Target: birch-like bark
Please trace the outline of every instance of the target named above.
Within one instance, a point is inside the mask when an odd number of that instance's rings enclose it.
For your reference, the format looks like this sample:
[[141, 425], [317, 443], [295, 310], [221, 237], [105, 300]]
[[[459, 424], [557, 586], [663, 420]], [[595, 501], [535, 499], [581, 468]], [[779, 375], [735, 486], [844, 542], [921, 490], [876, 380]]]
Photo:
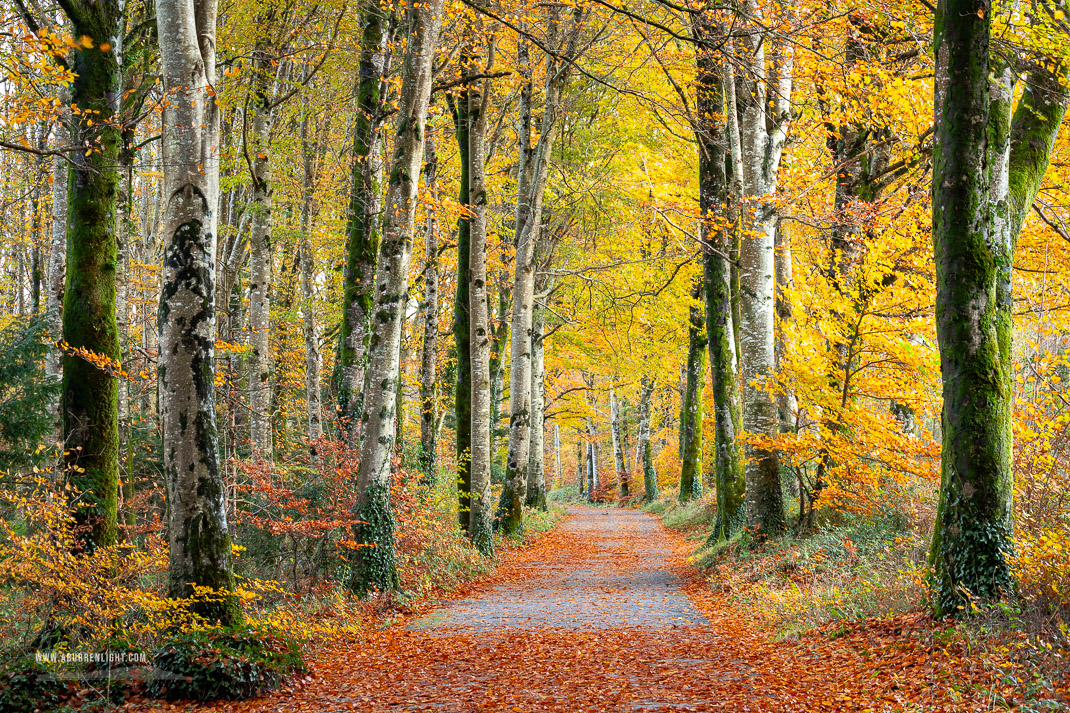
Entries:
[[581, 439], [581, 433], [577, 428], [576, 437], [576, 466], [578, 489], [579, 497], [584, 497], [586, 489], [585, 483], [586, 479], [585, 466], [585, 445]]
[[648, 377], [644, 376], [642, 380], [640, 399], [638, 409], [638, 429], [636, 462], [642, 470], [644, 487], [644, 501], [649, 503], [657, 500], [660, 495], [656, 472], [653, 467], [650, 434], [650, 425], [651, 419], [650, 400], [656, 383]]
[[[456, 369], [454, 402], [455, 424], [456, 481], [458, 494], [458, 521], [461, 529], [468, 533], [470, 520], [471, 479], [470, 474], [471, 442], [471, 399], [472, 395], [471, 380], [470, 311], [470, 221], [469, 217], [470, 195], [470, 174], [471, 166], [469, 136], [471, 124], [469, 115], [468, 90], [467, 82], [462, 88], [456, 101], [452, 106], [460, 169], [458, 196], [461, 211], [457, 222], [457, 239], [458, 261], [453, 316], [453, 332], [456, 357]], [[466, 48], [461, 55], [462, 72], [470, 73], [473, 60], [470, 48]]]
[[547, 510], [544, 454], [545, 404], [545, 362], [544, 358], [545, 310], [537, 309], [534, 315], [532, 333], [531, 406], [531, 420], [528, 475], [525, 504], [530, 507], [535, 507], [543, 510]]
[[[438, 231], [437, 215], [433, 209], [428, 209], [425, 230], [424, 298], [423, 309], [424, 322], [420, 380], [421, 426], [421, 461], [422, 483], [432, 485], [437, 479], [437, 407], [438, 403], [437, 364], [439, 318]], [[433, 193], [437, 187], [437, 173], [438, 161], [433, 141], [429, 136], [425, 144], [424, 167], [425, 189]]]
[[[50, 340], [58, 340], [62, 334], [62, 309], [66, 269], [67, 227], [68, 164], [64, 157], [57, 155], [52, 159], [52, 176], [51, 239], [45, 279], [45, 320]], [[50, 378], [60, 381], [62, 377], [62, 351], [50, 348], [47, 353], [45, 365], [46, 373]], [[55, 143], [58, 148], [66, 147], [71, 139], [67, 122], [69, 118], [65, 111], [58, 119], [55, 129]], [[66, 101], [68, 97], [61, 93], [60, 101]]]
[[[167, 500], [170, 597], [191, 597], [194, 587], [207, 587], [224, 594], [233, 590], [231, 546], [226, 513], [225, 488], [218, 458], [214, 384], [215, 313], [214, 282], [219, 165], [219, 111], [214, 91], [216, 7], [215, 0], [159, 0], [156, 4], [163, 88], [169, 100], [163, 115], [162, 163], [166, 167], [162, 227], [165, 244], [159, 313], [159, 394]], [[227, 596], [198, 599], [192, 609], [209, 619], [233, 626], [241, 616], [234, 597]]]
[[318, 147], [310, 134], [310, 120], [307, 114], [302, 119], [300, 132], [303, 157], [303, 169], [301, 223], [301, 241], [299, 247], [299, 257], [301, 269], [301, 307], [303, 334], [305, 349], [305, 384], [308, 436], [311, 443], [323, 436], [320, 375], [321, 361], [315, 304], [315, 252], [311, 240], [314, 221], [314, 206], [317, 178], [316, 151]]
[[[792, 320], [792, 311], [789, 293], [793, 286], [793, 275], [791, 239], [783, 220], [779, 220], [776, 228], [774, 248], [775, 252], [776, 292], [776, 326], [775, 361], [777, 373], [783, 375], [788, 347], [786, 325]], [[784, 389], [776, 394], [779, 429], [782, 434], [795, 432], [798, 418], [798, 405], [795, 392], [790, 385], [785, 385]]]
[[[761, 29], [762, 14], [756, 2], [751, 0], [746, 4], [753, 31], [742, 39], [745, 67], [744, 82], [748, 96], [740, 100], [743, 105], [741, 132], [744, 195], [743, 232], [739, 253], [740, 305], [740, 354], [744, 427], [749, 433], [775, 439], [779, 430], [776, 403], [766, 384], [775, 376], [775, 232], [778, 219], [775, 202], [780, 162], [791, 118], [791, 95], [794, 64], [793, 45]], [[777, 452], [763, 447], [749, 446], [745, 469], [747, 524], [761, 536], [780, 532], [786, 524]], [[771, 77], [766, 66], [766, 49], [772, 46]]]
[[[552, 148], [561, 124], [563, 93], [571, 67], [568, 59], [575, 56], [584, 10], [576, 8], [564, 55], [549, 62], [545, 86], [544, 108], [539, 139], [533, 152], [527, 149], [530, 133], [530, 103], [521, 111], [519, 173], [521, 180], [518, 190], [514, 243], [516, 250], [511, 328], [510, 369], [510, 419], [505, 481], [502, 497], [503, 506], [498, 526], [508, 535], [519, 534], [523, 525], [523, 505], [528, 475], [531, 419], [531, 354], [535, 272], [535, 253], [541, 220], [543, 195], [548, 174]], [[550, 25], [554, 33], [560, 9], [555, 6], [550, 9]]]
[[485, 175], [486, 92], [488, 83], [484, 80], [482, 88], [477, 84], [470, 87], [468, 94], [470, 207], [469, 214], [469, 311], [471, 374], [470, 514], [467, 532], [475, 547], [486, 556], [492, 552], [491, 453], [491, 398], [489, 309], [487, 277], [487, 189]]
[[554, 439], [555, 463], [554, 486], [561, 487], [563, 481], [562, 468], [561, 442], [560, 435], [560, 424], [554, 423]]
[[251, 175], [251, 226], [249, 240], [249, 364], [247, 380], [249, 411], [249, 436], [253, 457], [269, 461], [273, 460], [273, 434], [271, 414], [272, 394], [272, 357], [270, 340], [271, 326], [270, 316], [272, 283], [271, 228], [272, 214], [271, 135], [273, 120], [270, 92], [272, 59], [261, 43], [253, 51], [253, 89], [250, 99], [252, 118], [248, 149]]
[[403, 310], [408, 300], [408, 278], [427, 113], [432, 83], [432, 65], [441, 27], [443, 0], [430, 0], [407, 10], [408, 37], [391, 166], [386, 199], [386, 218], [379, 252], [374, 320], [372, 324], [361, 426], [360, 452], [357, 476], [359, 492], [354, 515], [362, 522], [354, 527], [354, 541], [374, 546], [357, 549], [350, 588], [355, 592], [395, 590], [399, 584], [394, 553], [394, 527], [390, 499], [391, 460], [395, 433], [396, 395]]
[[620, 414], [614, 388], [610, 392], [611, 435], [617, 481], [620, 496], [623, 500], [630, 496], [630, 489], [629, 485], [630, 475], [626, 470], [621, 432]]
[[[588, 501], [594, 502], [598, 496], [598, 492], [600, 486], [598, 468], [598, 457], [597, 444], [592, 440], [587, 443], [586, 449], [587, 495]], [[594, 439], [597, 435], [594, 425], [588, 424], [588, 437]]]

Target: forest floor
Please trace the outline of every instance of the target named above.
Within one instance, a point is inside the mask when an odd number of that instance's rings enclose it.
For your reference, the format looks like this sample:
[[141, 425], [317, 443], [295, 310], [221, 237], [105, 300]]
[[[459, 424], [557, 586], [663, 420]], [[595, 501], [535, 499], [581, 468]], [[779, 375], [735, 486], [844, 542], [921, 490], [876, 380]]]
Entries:
[[454, 601], [422, 617], [411, 617], [369, 633], [361, 641], [324, 647], [312, 656], [312, 675], [269, 697], [239, 703], [159, 706], [167, 710], [300, 712], [385, 711], [650, 711], [970, 711], [1015, 709], [1014, 686], [1002, 686], [996, 675], [973, 662], [956, 647], [933, 646], [932, 624], [919, 614], [865, 622], [780, 643], [708, 585], [688, 561], [694, 546], [646, 513], [623, 509], [570, 508], [570, 518], [530, 547], [509, 552], [496, 572]]

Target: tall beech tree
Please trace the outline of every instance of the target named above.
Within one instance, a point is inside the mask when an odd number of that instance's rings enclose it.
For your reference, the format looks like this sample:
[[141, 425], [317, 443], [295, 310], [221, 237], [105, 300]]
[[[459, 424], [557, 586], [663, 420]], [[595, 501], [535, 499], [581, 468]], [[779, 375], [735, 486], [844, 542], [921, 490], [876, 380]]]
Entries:
[[391, 60], [394, 16], [387, 13], [378, 0], [365, 0], [361, 6], [363, 26], [357, 84], [357, 102], [352, 152], [351, 186], [346, 228], [346, 262], [343, 284], [343, 310], [337, 357], [339, 411], [348, 426], [350, 445], [356, 445], [359, 431], [370, 337], [369, 324], [375, 299], [375, 277], [379, 253], [382, 198], [380, 190], [383, 168], [381, 128], [384, 120], [385, 81]]
[[470, 515], [471, 473], [470, 469], [471, 449], [472, 390], [471, 383], [470, 299], [471, 279], [470, 275], [471, 235], [470, 221], [471, 155], [470, 140], [471, 122], [468, 93], [475, 62], [470, 45], [472, 38], [465, 38], [466, 45], [461, 54], [462, 85], [455, 100], [450, 101], [458, 152], [459, 169], [458, 202], [461, 210], [457, 223], [457, 271], [453, 310], [453, 331], [456, 366], [454, 389], [456, 476], [458, 495], [458, 521], [461, 530], [469, 531]]
[[[577, 7], [565, 28], [559, 27], [561, 7], [553, 6], [548, 9], [548, 27], [553, 35], [562, 36], [552, 44], [561, 48], [556, 55], [548, 57], [539, 138], [533, 148], [531, 132], [532, 101], [530, 83], [526, 82], [520, 101], [518, 188], [514, 235], [516, 255], [512, 295], [513, 303], [510, 340], [510, 413], [508, 451], [499, 525], [505, 534], [518, 534], [522, 528], [529, 462], [531, 417], [532, 319], [533, 321], [536, 251], [541, 225], [543, 200], [554, 143], [563, 121], [564, 92], [577, 51], [584, 20], [584, 9]], [[526, 52], [527, 40], [521, 40], [521, 52]], [[521, 57], [520, 66], [524, 68], [525, 60]]]
[[545, 440], [545, 310], [536, 306], [533, 317], [532, 339], [531, 398], [531, 420], [528, 469], [528, 479], [525, 500], [527, 506], [547, 510], [544, 449]]
[[[487, 271], [487, 196], [485, 143], [487, 91], [489, 80], [471, 85], [468, 92], [469, 208], [469, 318], [471, 361], [470, 487], [468, 536], [481, 553], [490, 554], [493, 542], [491, 502], [491, 394], [490, 351], [491, 343]], [[489, 53], [493, 61], [493, 44]]]
[[[703, 307], [695, 305], [690, 310], [686, 378], [686, 386], [682, 397], [681, 416], [681, 470], [679, 496], [680, 502], [687, 502], [702, 495], [703, 438], [702, 427], [704, 412], [704, 391], [706, 371], [707, 338]], [[701, 282], [696, 284], [693, 295], [697, 300], [703, 300], [703, 288]]]
[[699, 151], [699, 200], [703, 254], [706, 338], [712, 378], [715, 429], [713, 481], [716, 489], [718, 515], [711, 538], [727, 538], [741, 523], [740, 511], [743, 505], [745, 488], [743, 446], [738, 436], [743, 429], [734, 322], [732, 276], [732, 257], [735, 247], [729, 207], [740, 195], [730, 195], [726, 166], [740, 157], [734, 75], [730, 65], [711, 48], [717, 32], [717, 20], [712, 9], [706, 7], [693, 21], [693, 36], [699, 44], [696, 50], [696, 114], [693, 123]]
[[651, 424], [651, 413], [650, 402], [656, 383], [648, 377], [644, 376], [641, 383], [641, 390], [638, 408], [638, 426], [636, 463], [642, 470], [644, 489], [644, 501], [649, 503], [657, 500], [660, 494], [656, 471], [653, 466], [653, 458], [650, 434]]
[[[119, 118], [122, 76], [120, 69], [124, 38], [124, 4], [118, 0], [95, 2], [72, 0], [61, 5], [75, 37], [80, 39], [66, 59], [55, 58], [75, 75], [69, 91], [72, 108], [69, 115], [70, 142], [85, 149], [71, 152], [66, 178], [66, 192], [53, 211], [66, 211], [65, 279], [61, 323], [65, 354], [62, 359], [61, 427], [64, 450], [63, 464], [66, 480], [77, 490], [74, 511], [79, 542], [87, 552], [116, 540], [119, 454], [118, 403], [119, 338], [116, 311], [116, 275], [119, 260], [116, 215], [120, 176], [118, 169], [122, 133]], [[18, 7], [28, 26], [35, 31], [40, 24], [21, 3]], [[57, 265], [51, 270], [53, 282], [58, 281]], [[49, 287], [53, 300], [57, 286]]]
[[273, 386], [270, 312], [272, 296], [272, 221], [273, 193], [271, 155], [275, 108], [273, 87], [276, 83], [277, 61], [275, 44], [276, 24], [281, 18], [272, 3], [267, 3], [256, 19], [258, 35], [252, 51], [252, 75], [246, 111], [252, 115], [247, 140], [243, 147], [249, 167], [251, 183], [249, 253], [249, 366], [248, 373], [249, 437], [252, 450], [255, 455], [269, 461], [273, 459], [273, 432], [271, 414]]
[[318, 154], [322, 149], [321, 136], [314, 137], [311, 118], [307, 111], [302, 117], [300, 128], [302, 156], [301, 234], [299, 248], [302, 323], [305, 348], [305, 388], [307, 412], [308, 437], [311, 442], [323, 436], [323, 420], [320, 377], [321, 359], [315, 302], [314, 286], [316, 269], [312, 233], [315, 215], [315, 194], [319, 176]]
[[[434, 209], [427, 212], [424, 241], [425, 262], [422, 274], [424, 299], [422, 305], [424, 324], [421, 358], [420, 383], [420, 466], [425, 484], [433, 484], [437, 477], [437, 430], [438, 396], [437, 363], [439, 338], [439, 226], [438, 217]], [[426, 190], [434, 194], [437, 189], [438, 159], [433, 139], [429, 134], [426, 140], [423, 172]]]
[[406, 9], [407, 42], [394, 139], [394, 152], [388, 179], [382, 240], [379, 245], [378, 272], [376, 279], [374, 317], [371, 324], [357, 475], [359, 492], [355, 508], [354, 541], [367, 545], [356, 550], [350, 587], [355, 592], [394, 590], [399, 586], [394, 549], [394, 526], [390, 495], [391, 459], [394, 451], [396, 403], [403, 311], [408, 301], [408, 273], [411, 260], [418, 185], [424, 149], [426, 119], [432, 84], [432, 66], [442, 23], [443, 0], [432, 0]]
[[224, 596], [234, 588], [224, 482], [217, 449], [214, 370], [216, 337], [214, 279], [219, 178], [219, 111], [216, 92], [216, 0], [159, 0], [156, 4], [163, 88], [169, 100], [164, 111], [162, 157], [165, 168], [162, 219], [164, 250], [158, 322], [159, 338], [158, 383], [168, 512], [169, 586], [171, 597], [190, 598], [196, 586], [209, 588], [218, 594], [196, 599], [191, 609], [209, 619], [233, 626], [241, 618], [236, 598]]
[[[775, 236], [778, 217], [775, 201], [780, 164], [792, 116], [791, 100], [794, 68], [794, 47], [787, 37], [767, 30], [763, 13], [755, 0], [746, 3], [748, 29], [739, 46], [742, 68], [739, 78], [743, 91], [736, 94], [741, 116], [740, 135], [743, 191], [743, 233], [739, 251], [740, 313], [739, 327], [741, 386], [744, 428], [750, 433], [775, 439], [779, 431], [776, 400], [765, 385], [775, 377]], [[745, 470], [745, 504], [747, 525], [763, 536], [781, 531], [786, 523], [777, 451], [763, 446], [749, 446]]]
[[930, 556], [933, 607], [937, 614], [956, 613], [975, 599], [991, 600], [1012, 591], [1011, 559], [1013, 547], [1012, 392], [1013, 260], [1018, 233], [1039, 189], [1068, 102], [1064, 77], [1051, 71], [1052, 63], [1039, 58], [1029, 66], [1029, 80], [1012, 116], [1015, 72], [992, 49], [990, 6], [977, 0], [942, 0], [937, 6], [935, 103], [936, 129], [933, 169], [933, 239], [937, 279], [936, 318], [943, 388], [941, 486]]

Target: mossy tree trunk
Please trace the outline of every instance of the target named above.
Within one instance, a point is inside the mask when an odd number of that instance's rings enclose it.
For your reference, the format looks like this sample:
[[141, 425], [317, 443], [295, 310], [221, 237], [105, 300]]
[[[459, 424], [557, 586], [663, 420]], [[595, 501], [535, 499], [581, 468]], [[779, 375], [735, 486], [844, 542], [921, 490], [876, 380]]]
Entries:
[[655, 386], [655, 382], [645, 375], [642, 380], [640, 399], [638, 409], [637, 463], [642, 470], [644, 487], [644, 501], [649, 503], [657, 500], [660, 495], [656, 472], [653, 466], [650, 435], [651, 415], [650, 402]]
[[[738, 203], [739, 195], [730, 195], [726, 166], [732, 160], [730, 119], [735, 116], [734, 77], [724, 62], [710, 50], [702, 50], [697, 57], [698, 73], [696, 81], [696, 133], [699, 149], [699, 183], [702, 239], [704, 243], [704, 280], [706, 336], [711, 370], [715, 424], [714, 463], [714, 481], [717, 497], [718, 515], [711, 538], [728, 538], [741, 524], [745, 490], [743, 445], [739, 438], [742, 427], [742, 417], [732, 295], [732, 254], [735, 248], [729, 213], [730, 202]], [[716, 22], [710, 10], [695, 18], [695, 38], [707, 40], [713, 36]]]
[[[66, 272], [62, 316], [62, 337], [68, 351], [62, 360], [61, 420], [64, 449], [63, 466], [67, 482], [76, 488], [75, 513], [78, 540], [87, 553], [116, 541], [119, 451], [117, 368], [121, 357], [116, 312], [116, 275], [118, 264], [116, 213], [120, 177], [118, 169], [122, 130], [118, 119], [121, 97], [120, 59], [123, 49], [123, 3], [113, 0], [96, 3], [72, 2], [64, 5], [75, 37], [91, 37], [92, 47], [76, 46], [68, 60], [75, 77], [70, 89], [74, 108], [71, 118], [72, 144], [89, 147], [84, 151], [72, 152], [67, 188]], [[94, 363], [101, 356], [110, 363]], [[90, 352], [89, 358], [72, 350]]]
[[170, 597], [185, 598], [194, 594], [194, 587], [207, 587], [222, 595], [194, 600], [192, 609], [209, 620], [233, 625], [241, 619], [237, 599], [225, 595], [233, 590], [232, 557], [226, 511], [225, 488], [218, 455], [214, 381], [215, 311], [214, 281], [219, 173], [219, 109], [215, 98], [216, 2], [209, 0], [193, 3], [160, 0], [156, 3], [163, 87], [170, 101], [163, 114], [162, 164], [166, 167], [162, 224], [164, 253], [159, 312], [159, 395], [167, 499]]
[[362, 3], [363, 25], [358, 73], [356, 121], [354, 131], [350, 197], [346, 229], [346, 263], [343, 287], [343, 311], [338, 346], [338, 365], [340, 380], [338, 387], [339, 412], [348, 429], [349, 444], [355, 447], [358, 441], [370, 336], [369, 325], [375, 297], [374, 288], [380, 240], [381, 204], [380, 188], [383, 167], [381, 127], [384, 119], [383, 103], [385, 78], [389, 71], [394, 18], [388, 16], [378, 0], [367, 0]]
[[[707, 339], [703, 308], [694, 306], [690, 309], [686, 388], [683, 397], [681, 437], [681, 469], [679, 499], [685, 503], [702, 495], [702, 427], [704, 408], [703, 400], [706, 368]], [[698, 282], [692, 296], [699, 300], [703, 298], [703, 287]]]
[[936, 134], [933, 187], [933, 234], [937, 281], [936, 316], [943, 386], [941, 489], [930, 555], [933, 608], [938, 615], [967, 610], [972, 600], [994, 600], [1011, 591], [1014, 581], [1010, 570], [1013, 544], [1012, 401], [1012, 266], [1017, 235], [1043, 178], [1067, 103], [1065, 84], [1039, 58], [1012, 119], [1013, 73], [991, 53], [991, 7], [976, 0], [940, 0], [936, 18]]
[[357, 479], [359, 491], [354, 513], [360, 523], [354, 526], [354, 541], [368, 546], [357, 549], [349, 588], [359, 594], [374, 590], [397, 590], [398, 578], [394, 548], [394, 529], [390, 498], [392, 458], [394, 454], [396, 403], [403, 311], [408, 301], [408, 273], [411, 260], [418, 187], [425, 139], [425, 127], [432, 82], [432, 65], [441, 27], [443, 0], [430, 0], [407, 10], [408, 36], [391, 166], [385, 203], [386, 215], [380, 246], [375, 291], [376, 298], [370, 333], [368, 367], [365, 382]]
[[[451, 105], [460, 167], [458, 202], [461, 208], [457, 228], [458, 265], [453, 314], [453, 330], [456, 365], [454, 405], [455, 420], [456, 476], [458, 495], [458, 523], [464, 532], [469, 530], [471, 481], [470, 468], [471, 446], [471, 357], [470, 334], [470, 224], [468, 208], [470, 204], [470, 180], [471, 164], [469, 138], [471, 123], [469, 113], [468, 89], [465, 83]], [[474, 61], [471, 56], [471, 49], [462, 52], [461, 71], [468, 71]]]

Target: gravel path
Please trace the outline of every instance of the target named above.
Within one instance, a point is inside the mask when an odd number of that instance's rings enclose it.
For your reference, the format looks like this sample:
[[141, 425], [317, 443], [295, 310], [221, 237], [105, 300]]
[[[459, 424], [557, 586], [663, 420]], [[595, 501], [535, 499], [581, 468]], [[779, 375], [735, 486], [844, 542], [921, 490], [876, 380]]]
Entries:
[[412, 628], [442, 633], [474, 632], [508, 629], [537, 630], [550, 628], [597, 630], [639, 627], [654, 629], [705, 626], [709, 623], [681, 591], [681, 580], [667, 568], [669, 551], [652, 516], [636, 511], [616, 509], [573, 508], [572, 517], [560, 526], [581, 544], [581, 557], [573, 551], [559, 552], [550, 560], [530, 564], [524, 578], [506, 582], [418, 620]]
[[806, 664], [791, 659], [741, 622], [732, 609], [711, 602], [707, 587], [681, 578], [691, 570], [680, 558], [691, 544], [676, 543], [649, 514], [621, 509], [572, 508], [568, 519], [519, 557], [501, 568], [483, 588], [405, 627], [370, 632], [362, 642], [328, 652], [314, 685], [251, 707], [253, 711], [334, 713], [391, 711], [604, 713], [702, 711], [841, 712], [852, 708], [824, 705], [821, 687], [806, 683]]

